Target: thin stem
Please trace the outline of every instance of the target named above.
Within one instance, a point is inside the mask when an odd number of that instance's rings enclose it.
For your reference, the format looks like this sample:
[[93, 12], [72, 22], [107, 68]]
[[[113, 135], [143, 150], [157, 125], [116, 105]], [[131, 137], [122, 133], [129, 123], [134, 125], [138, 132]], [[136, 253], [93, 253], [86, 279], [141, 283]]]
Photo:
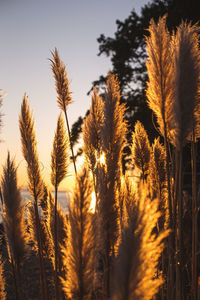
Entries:
[[16, 300], [19, 300], [19, 290], [17, 277], [16, 266], [11, 256], [11, 262], [13, 274], [14, 281], [15, 291], [15, 296]]
[[182, 282], [183, 261], [183, 229], [182, 225], [183, 213], [183, 208], [182, 187], [182, 148], [179, 152], [177, 149], [177, 162], [176, 166], [178, 169], [178, 190], [177, 194], [178, 214], [178, 223], [177, 244], [177, 254], [176, 275], [176, 299], [179, 300], [183, 300], [182, 295], [183, 291]]
[[67, 114], [66, 107], [64, 103], [64, 112], [67, 126], [69, 139], [71, 151], [72, 153], [73, 164], [74, 164], [75, 175], [77, 175], [77, 173], [75, 159], [73, 148], [70, 136], [70, 131], [68, 119]]
[[171, 194], [170, 172], [170, 168], [169, 163], [170, 159], [169, 152], [167, 134], [166, 124], [164, 121], [164, 142], [166, 154], [166, 162], [167, 176], [168, 196], [169, 217], [169, 228], [171, 231], [169, 235], [168, 242], [169, 261], [168, 284], [168, 299], [173, 300], [174, 298], [174, 267], [173, 248], [174, 250], [173, 243], [173, 239], [174, 235], [173, 228], [172, 207]]
[[57, 255], [58, 245], [58, 241], [57, 232], [58, 234], [57, 227], [57, 196], [58, 188], [56, 183], [55, 188], [55, 206], [54, 211], [55, 215], [54, 216], [54, 235], [55, 239], [54, 243], [55, 247], [55, 286], [56, 296], [56, 300], [60, 299], [59, 298], [58, 281], [58, 259]]
[[40, 264], [41, 283], [42, 300], [43, 299], [48, 299], [47, 292], [47, 285], [45, 273], [44, 266], [44, 262], [42, 252], [41, 236], [40, 231], [40, 225], [39, 214], [38, 210], [37, 201], [34, 201], [34, 208], [36, 220], [36, 231], [38, 247], [39, 260]]
[[195, 134], [193, 129], [193, 135], [191, 151], [191, 156], [192, 176], [192, 289], [193, 299], [196, 300], [198, 299], [198, 288], [197, 267], [197, 253], [198, 237], [197, 232], [198, 228], [197, 219], [197, 172], [196, 168], [197, 150], [196, 139]]

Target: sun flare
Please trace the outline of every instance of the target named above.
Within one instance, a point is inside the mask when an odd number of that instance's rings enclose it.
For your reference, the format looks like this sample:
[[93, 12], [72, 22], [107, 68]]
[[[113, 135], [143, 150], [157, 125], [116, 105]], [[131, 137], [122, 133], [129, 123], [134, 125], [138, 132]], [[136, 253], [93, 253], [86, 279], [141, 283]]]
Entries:
[[105, 165], [105, 153], [103, 152], [100, 157], [99, 162], [100, 160], [100, 164]]
[[95, 213], [96, 201], [96, 196], [94, 190], [91, 195], [92, 200], [91, 198], [90, 211], [91, 213]]

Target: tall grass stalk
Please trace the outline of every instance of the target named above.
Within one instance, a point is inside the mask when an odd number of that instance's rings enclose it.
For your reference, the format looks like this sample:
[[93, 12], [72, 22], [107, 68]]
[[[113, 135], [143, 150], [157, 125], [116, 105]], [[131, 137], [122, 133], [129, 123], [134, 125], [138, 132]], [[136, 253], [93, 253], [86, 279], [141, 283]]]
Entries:
[[191, 146], [191, 156], [192, 176], [192, 290], [193, 298], [194, 300], [198, 300], [198, 262], [197, 258], [198, 246], [198, 227], [197, 218], [198, 214], [197, 195], [197, 167], [196, 169], [197, 161], [197, 143], [194, 130], [193, 131], [193, 138]]
[[69, 89], [69, 81], [67, 77], [66, 69], [64, 64], [61, 60], [59, 56], [58, 50], [55, 47], [55, 49], [52, 53], [53, 59], [50, 59], [53, 73], [54, 75], [57, 94], [57, 100], [59, 108], [64, 112], [66, 121], [69, 139], [73, 162], [75, 174], [77, 174], [76, 164], [75, 161], [75, 157], [72, 144], [70, 137], [70, 129], [67, 115], [67, 111], [68, 105], [73, 102], [72, 101], [71, 93]]
[[176, 132], [176, 127], [173, 110], [174, 91], [173, 80], [173, 66], [171, 57], [172, 57], [171, 49], [169, 47], [171, 40], [170, 35], [166, 27], [166, 15], [165, 17], [160, 18], [157, 25], [152, 19], [148, 31], [149, 29], [150, 36], [146, 38], [147, 48], [149, 59], [146, 63], [149, 81], [147, 83], [147, 92], [148, 104], [155, 114], [158, 122], [160, 133], [163, 135], [166, 154], [167, 180], [168, 190], [169, 223], [169, 227], [171, 231], [168, 240], [169, 262], [169, 274], [168, 279], [169, 283], [168, 288], [169, 298], [174, 300], [174, 239], [173, 224], [172, 203], [171, 190], [170, 167], [170, 160], [168, 144], [169, 138], [173, 140]]
[[3, 222], [5, 231], [8, 250], [10, 260], [12, 267], [15, 286], [15, 291], [16, 299], [20, 299], [23, 295], [20, 295], [22, 291], [21, 287], [20, 274], [20, 264], [24, 259], [27, 252], [27, 240], [25, 223], [24, 214], [24, 209], [22, 205], [22, 198], [19, 189], [17, 185], [17, 170], [15, 166], [14, 160], [10, 160], [10, 155], [8, 152], [7, 160], [6, 164], [3, 169], [3, 174], [1, 182], [3, 203]]
[[115, 245], [118, 238], [119, 230], [119, 219], [120, 213], [119, 209], [120, 205], [117, 200], [117, 190], [120, 189], [122, 170], [122, 156], [123, 150], [126, 140], [127, 127], [124, 118], [125, 106], [120, 104], [120, 97], [119, 83], [116, 75], [109, 74], [107, 82], [107, 88], [104, 99], [104, 121], [101, 130], [102, 151], [105, 156], [105, 162], [103, 165], [99, 165], [98, 170], [98, 195], [97, 208], [99, 216], [99, 220], [100, 240], [99, 245], [102, 247], [99, 250], [102, 256], [104, 267], [103, 293], [105, 298], [110, 298], [110, 281], [112, 262], [115, 255]]
[[183, 231], [182, 227], [183, 211], [182, 182], [182, 150], [188, 139], [190, 139], [193, 134], [193, 128], [196, 122], [195, 113], [197, 102], [197, 96], [199, 91], [200, 75], [199, 38], [197, 33], [200, 29], [197, 25], [188, 24], [183, 22], [177, 29], [177, 33], [172, 36], [172, 46], [174, 50], [173, 56], [174, 70], [174, 81], [175, 87], [174, 100], [174, 112], [177, 128], [175, 140], [175, 144], [177, 153], [177, 160], [176, 165], [178, 168], [179, 175], [178, 202], [177, 200], [178, 208], [178, 257], [177, 272], [176, 276], [177, 280], [177, 299], [182, 299], [184, 295], [183, 286], [183, 280], [182, 275], [184, 266], [183, 265]]
[[57, 123], [57, 127], [54, 139], [53, 148], [53, 150], [51, 156], [51, 167], [52, 171], [51, 176], [51, 181], [54, 187], [55, 191], [55, 196], [54, 219], [54, 233], [55, 255], [55, 275], [56, 295], [56, 299], [58, 300], [59, 299], [58, 276], [58, 242], [57, 209], [57, 199], [58, 189], [59, 185], [65, 177], [67, 172], [68, 163], [67, 158], [68, 160], [68, 155], [67, 151], [68, 143], [65, 133], [64, 124], [63, 119], [61, 114], [60, 113]]
[[36, 221], [36, 227], [38, 250], [40, 265], [41, 283], [41, 287], [42, 299], [48, 299], [47, 288], [47, 284], [45, 271], [44, 266], [44, 261], [42, 251], [41, 235], [40, 228], [40, 224], [38, 206], [38, 202], [43, 196], [42, 191], [43, 193], [43, 182], [41, 176], [37, 151], [36, 146], [37, 143], [34, 128], [34, 121], [28, 103], [28, 98], [25, 93], [21, 107], [21, 113], [19, 119], [19, 126], [21, 135], [22, 151], [25, 159], [27, 163], [28, 183], [28, 188], [31, 196], [32, 196], [34, 204], [34, 209]]
[[91, 194], [93, 190], [89, 173], [85, 168], [76, 178], [75, 188], [72, 201], [70, 203], [70, 207], [69, 220], [70, 228], [68, 240], [67, 254], [67, 267], [68, 271], [67, 276], [67, 281], [63, 283], [66, 296], [70, 299], [77, 299], [84, 300], [91, 299], [91, 294], [93, 290], [93, 273], [94, 251], [94, 240], [92, 224], [92, 219], [89, 211], [91, 200]]

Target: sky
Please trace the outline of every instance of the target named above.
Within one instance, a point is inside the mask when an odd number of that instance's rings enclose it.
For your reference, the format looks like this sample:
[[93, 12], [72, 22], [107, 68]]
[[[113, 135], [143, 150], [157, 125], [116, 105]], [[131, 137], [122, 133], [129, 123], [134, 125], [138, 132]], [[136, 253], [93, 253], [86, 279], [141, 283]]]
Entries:
[[[65, 63], [73, 99], [73, 103], [68, 108], [69, 124], [73, 124], [79, 116], [83, 116], [90, 105], [90, 98], [87, 94], [91, 87], [92, 81], [98, 79], [100, 75], [106, 75], [111, 68], [110, 59], [104, 56], [98, 56], [98, 44], [97, 39], [102, 33], [113, 38], [116, 28], [116, 19], [123, 20], [128, 17], [133, 8], [138, 14], [142, 6], [148, 2], [147, 0], [33, 0], [0, 0], [0, 88], [6, 92], [7, 96], [3, 101], [3, 105], [1, 110], [3, 114], [3, 125], [0, 135], [0, 174], [9, 150], [18, 167], [19, 185], [25, 188], [27, 184], [25, 162], [22, 155], [18, 122], [21, 104], [25, 91], [29, 97], [29, 102], [35, 121], [35, 127], [38, 144], [38, 150], [43, 179], [49, 184], [51, 171], [50, 164], [50, 158], [57, 120], [60, 111], [57, 105], [54, 81], [49, 60], [52, 51], [56, 46], [63, 62]], [[69, 168], [68, 176], [60, 187], [64, 189], [70, 189], [74, 175], [73, 168]]]

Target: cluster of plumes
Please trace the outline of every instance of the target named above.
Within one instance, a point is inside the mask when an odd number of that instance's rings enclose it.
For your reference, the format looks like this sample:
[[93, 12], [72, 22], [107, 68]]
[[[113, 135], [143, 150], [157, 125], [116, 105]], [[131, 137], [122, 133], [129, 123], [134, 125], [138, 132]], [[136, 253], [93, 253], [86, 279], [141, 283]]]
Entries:
[[146, 183], [141, 182], [136, 193], [130, 182], [126, 182], [122, 189], [125, 189], [126, 198], [124, 203], [123, 220], [124, 225], [121, 236], [117, 258], [113, 268], [112, 291], [112, 300], [147, 299], [151, 299], [157, 293], [160, 286], [163, 282], [161, 275], [154, 279], [153, 273], [155, 276], [157, 269], [157, 263], [164, 248], [163, 239], [168, 235], [167, 231], [161, 232], [157, 238], [153, 232], [161, 214], [158, 210], [159, 201], [156, 199], [152, 200], [149, 196], [149, 189]]
[[[140, 122], [137, 122], [133, 136], [132, 155], [132, 160], [134, 165], [143, 172], [143, 179], [144, 185], [137, 194], [137, 189], [131, 183], [122, 173], [122, 161], [123, 149], [126, 143], [127, 126], [124, 117], [125, 107], [120, 102], [120, 98], [119, 85], [117, 79], [114, 75], [109, 74], [107, 84], [107, 89], [103, 98], [103, 115], [102, 112], [101, 98], [97, 95], [96, 89], [92, 99], [92, 107], [89, 114], [84, 123], [83, 131], [85, 144], [84, 147], [93, 149], [94, 141], [98, 141], [98, 152], [100, 152], [100, 159], [103, 154], [105, 159], [103, 163], [95, 158], [96, 170], [93, 174], [94, 182], [96, 186], [96, 211], [94, 217], [97, 223], [97, 230], [95, 244], [95, 255], [102, 262], [103, 272], [101, 276], [94, 276], [100, 280], [96, 284], [104, 298], [119, 299], [149, 299], [157, 293], [158, 289], [162, 282], [161, 276], [156, 280], [154, 276], [157, 269], [158, 260], [164, 247], [163, 240], [169, 232], [160, 230], [158, 236], [152, 234], [161, 217], [166, 218], [159, 209], [160, 203], [159, 194], [156, 190], [153, 197], [158, 196], [155, 200], [151, 202], [151, 189], [149, 184], [145, 183], [147, 178], [151, 177], [150, 161], [153, 160], [153, 151], [150, 145], [146, 131]], [[160, 155], [160, 163], [154, 166], [158, 169], [156, 175], [161, 177], [162, 163], [165, 169], [164, 156]], [[101, 116], [102, 123], [94, 123], [98, 120], [98, 116]], [[87, 162], [91, 158], [87, 155]], [[99, 267], [97, 263], [96, 274]]]
[[[194, 145], [199, 137], [200, 119], [199, 111], [200, 105], [200, 55], [199, 44], [200, 38], [199, 34], [200, 30], [200, 25], [182, 22], [172, 34], [170, 35], [166, 27], [166, 16], [160, 18], [157, 24], [152, 20], [149, 29], [149, 35], [146, 39], [147, 45], [147, 53], [149, 57], [146, 63], [148, 73], [147, 94], [148, 104], [156, 116], [160, 132], [163, 135], [165, 143], [167, 178], [167, 187], [169, 211], [169, 226], [171, 230], [169, 241], [169, 264], [171, 268], [168, 279], [169, 285], [169, 292], [173, 294], [174, 274], [176, 271], [176, 295], [177, 299], [182, 299], [185, 294], [183, 290], [183, 278], [182, 276], [185, 266], [183, 254], [183, 238], [184, 234], [183, 229], [183, 208], [185, 204], [183, 197], [183, 148], [189, 140], [193, 143], [191, 145], [192, 153], [191, 157], [192, 167], [192, 193], [193, 197], [192, 212], [192, 293], [195, 300], [198, 288], [196, 268], [197, 271], [197, 264], [195, 260], [197, 253], [197, 225], [195, 217], [197, 207], [196, 176], [196, 157]], [[164, 177], [159, 179], [160, 199], [164, 198], [166, 189], [162, 187], [161, 182], [165, 182]], [[170, 142], [175, 148], [175, 160], [171, 159], [169, 155]], [[153, 146], [159, 156], [163, 153], [160, 148], [156, 147], [157, 143]], [[176, 261], [176, 269], [173, 261], [174, 257]], [[174, 172], [170, 169], [170, 165], [174, 168]], [[174, 185], [173, 189], [170, 185]]]
[[[9, 260], [12, 266], [13, 274], [15, 281], [16, 290], [15, 293], [16, 299], [18, 299], [19, 293], [19, 285], [21, 269], [21, 265], [24, 261], [28, 252], [27, 237], [24, 212], [25, 213], [20, 190], [17, 184], [17, 169], [15, 166], [14, 160], [10, 160], [10, 154], [8, 153], [7, 161], [3, 169], [3, 173], [1, 181], [1, 192], [3, 211], [3, 223], [8, 254]], [[1, 287], [1, 291], [2, 299], [6, 298], [3, 288], [4, 284], [4, 280], [2, 279]], [[2, 278], [2, 271], [1, 276]], [[2, 269], [2, 263], [1, 266]]]
[[[141, 184], [133, 185], [132, 180], [122, 173], [122, 160], [124, 148], [126, 146], [127, 124], [124, 119], [125, 107], [120, 101], [121, 96], [117, 76], [109, 73], [106, 92], [101, 98], [94, 88], [90, 112], [84, 123], [83, 136], [86, 164], [75, 177], [75, 186], [67, 217], [63, 212], [62, 208], [58, 206], [57, 195], [58, 187], [67, 174], [69, 144], [66, 135], [62, 117], [59, 115], [51, 156], [51, 182], [55, 189], [55, 198], [44, 183], [41, 175], [37, 151], [33, 117], [30, 111], [26, 94], [23, 99], [19, 121], [23, 154], [27, 164], [29, 191], [33, 200], [27, 203], [27, 227], [21, 226], [24, 221], [23, 217], [19, 218], [19, 214], [12, 215], [12, 221], [16, 219], [17, 224], [14, 229], [26, 240], [35, 250], [40, 259], [41, 293], [44, 299], [48, 298], [46, 283], [47, 279], [45, 263], [49, 259], [54, 277], [56, 299], [60, 299], [61, 295], [67, 299], [111, 299], [115, 300], [128, 299], [151, 299], [157, 292], [163, 280], [161, 275], [155, 276], [158, 269], [158, 261], [164, 247], [164, 240], [168, 233], [163, 226], [155, 234], [155, 229], [161, 217], [165, 220], [165, 215], [160, 207], [161, 199], [159, 191], [165, 188], [165, 157], [162, 146], [157, 139], [151, 148], [146, 132], [141, 123], [136, 124], [133, 136], [132, 155], [133, 164], [142, 172]], [[57, 50], [53, 52], [52, 68], [56, 82], [59, 106], [66, 114], [66, 108], [71, 100], [65, 68], [59, 57]], [[21, 205], [14, 205], [19, 197], [19, 190], [9, 186], [9, 199], [6, 203], [12, 203], [10, 211], [14, 210], [24, 212]], [[95, 190], [96, 198], [96, 210], [91, 212], [91, 200]], [[7, 175], [2, 182], [3, 198], [7, 198], [4, 194], [4, 186], [10, 183]], [[162, 183], [152, 193], [152, 183], [158, 180]], [[13, 224], [8, 223], [8, 229], [12, 230]], [[8, 165], [13, 166], [8, 156]], [[16, 173], [13, 180], [16, 184]]]
[[149, 59], [146, 63], [149, 79], [147, 83], [147, 103], [156, 115], [160, 133], [165, 137], [165, 129], [171, 143], [180, 150], [189, 138], [191, 140], [193, 129], [199, 135], [199, 102], [200, 97], [199, 93], [200, 87], [200, 66], [199, 43], [199, 35], [200, 27], [197, 25], [193, 25], [183, 22], [178, 26], [177, 31], [170, 35], [166, 27], [166, 16], [159, 19], [158, 24], [151, 20], [149, 29], [150, 36], [146, 38], [147, 52]]
[[155, 139], [151, 147], [147, 133], [142, 124], [138, 120], [135, 125], [134, 131], [132, 135], [131, 156], [132, 162], [135, 169], [139, 170], [141, 175], [140, 178], [144, 181], [148, 182], [149, 186], [149, 191], [152, 198], [157, 197], [159, 204], [159, 210], [161, 213], [158, 224], [161, 231], [167, 224], [168, 218], [168, 209], [167, 198], [168, 194], [167, 187], [166, 161], [166, 152], [163, 145], [160, 142], [159, 138]]

